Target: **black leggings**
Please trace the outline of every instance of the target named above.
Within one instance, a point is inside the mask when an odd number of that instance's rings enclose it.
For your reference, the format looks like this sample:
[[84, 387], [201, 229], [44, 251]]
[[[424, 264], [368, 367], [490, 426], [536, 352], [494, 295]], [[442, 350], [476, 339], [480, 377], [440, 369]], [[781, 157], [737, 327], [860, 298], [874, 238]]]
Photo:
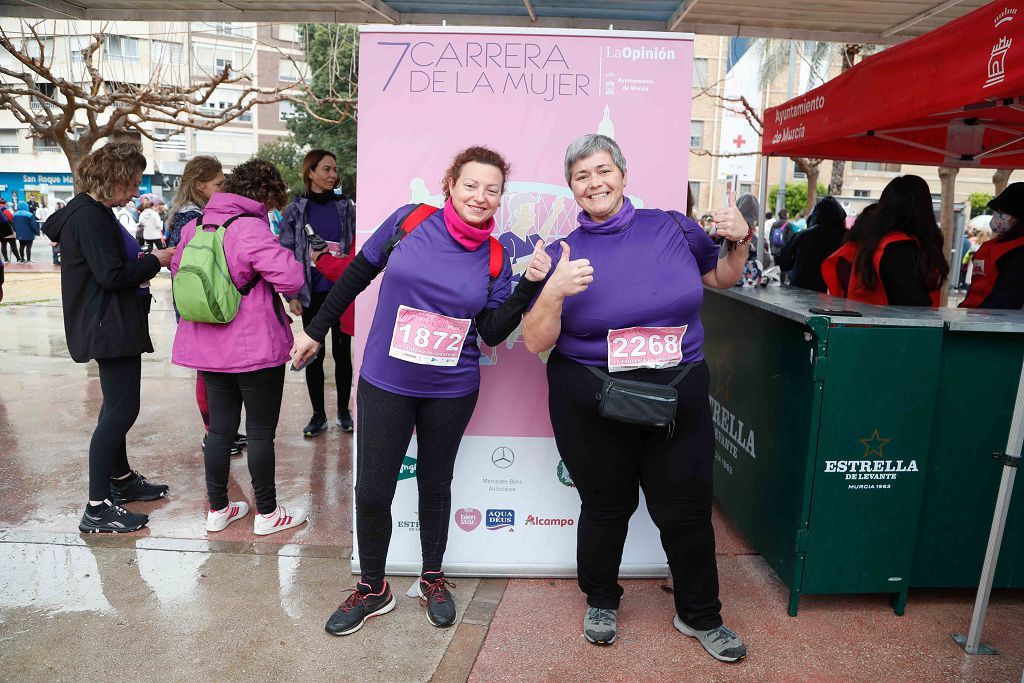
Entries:
[[[351, 355], [351, 336], [344, 334], [341, 330], [339, 321], [335, 320], [331, 327], [332, 352], [335, 368], [335, 378], [337, 390], [337, 405], [339, 415], [348, 409], [351, 393], [353, 374]], [[326, 345], [326, 339], [316, 357], [306, 368], [305, 377], [308, 393], [314, 414], [325, 415], [324, 380], [324, 364]], [[311, 296], [310, 305], [302, 310], [303, 327], [307, 327], [321, 307], [328, 293], [324, 292], [313, 292]]]
[[281, 407], [285, 369], [283, 365], [250, 372], [238, 373], [200, 372], [205, 382], [209, 408], [209, 430], [204, 451], [207, 490], [211, 510], [220, 510], [228, 505], [227, 489], [230, 465], [230, 447], [238, 432], [243, 403], [246, 411], [246, 429], [248, 438], [247, 459], [256, 501], [256, 508], [260, 514], [272, 514], [277, 507], [275, 477], [275, 435]]
[[[581, 365], [554, 352], [548, 360], [549, 406], [557, 447], [581, 497], [577, 553], [579, 584], [591, 607], [618, 609], [623, 590], [617, 581], [629, 520], [637, 507], [642, 487], [650, 514], [658, 529], [673, 577], [675, 606], [680, 619], [693, 628], [704, 630], [721, 625], [714, 532], [711, 521], [712, 495], [713, 429], [708, 398], [709, 371], [705, 362], [699, 363], [677, 387], [679, 397], [674, 435], [669, 436], [667, 428], [645, 428], [605, 419], [599, 415], [597, 395], [602, 389], [601, 381]], [[616, 373], [624, 378], [666, 384], [680, 373], [677, 368]]]
[[22, 260], [29, 261], [31, 260], [32, 240], [19, 240], [20, 248], [20, 257]]
[[[0, 254], [5, 262], [13, 259], [18, 261], [18, 250], [16, 241], [10, 238], [0, 238]], [[11, 248], [10, 250], [11, 256], [8, 256], [8, 247], [9, 243]]]
[[360, 378], [357, 392], [358, 418], [356, 501], [357, 531], [362, 580], [377, 590], [384, 578], [386, 559], [392, 531], [391, 507], [403, 461], [415, 426], [417, 437], [416, 483], [418, 488], [420, 533], [424, 572], [440, 572], [446, 547], [451, 505], [451, 485], [455, 460], [461, 440], [477, 402], [478, 392], [459, 398], [420, 398], [404, 396], [383, 390]]
[[92, 436], [89, 449], [89, 500], [102, 501], [110, 496], [110, 478], [119, 478], [129, 473], [130, 469], [126, 453], [126, 435], [136, 421], [140, 410], [141, 355], [127, 357], [97, 360], [100, 384], [103, 400], [97, 424]]
[[162, 240], [158, 239], [145, 239], [146, 247], [146, 252], [151, 253], [154, 249], [158, 249], [162, 248]]

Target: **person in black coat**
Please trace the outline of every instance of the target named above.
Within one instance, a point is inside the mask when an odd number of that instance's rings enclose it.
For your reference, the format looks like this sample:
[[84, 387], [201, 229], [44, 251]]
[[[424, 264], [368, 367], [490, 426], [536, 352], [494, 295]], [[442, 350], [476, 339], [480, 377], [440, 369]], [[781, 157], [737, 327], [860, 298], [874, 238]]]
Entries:
[[89, 501], [79, 527], [83, 533], [118, 533], [138, 530], [149, 522], [146, 515], [127, 512], [120, 503], [156, 500], [166, 495], [168, 486], [152, 484], [129, 467], [126, 451], [126, 437], [140, 410], [141, 354], [154, 351], [147, 326], [150, 298], [148, 283], [172, 258], [174, 249], [155, 250], [150, 254], [141, 254], [136, 241], [118, 222], [110, 207], [117, 206], [136, 196], [146, 161], [136, 143], [111, 143], [91, 153], [76, 170], [76, 180], [81, 192], [47, 221], [45, 232], [52, 242], [59, 244], [62, 256], [61, 283], [66, 339], [71, 358], [78, 363], [97, 361], [103, 402], [89, 448]]
[[784, 246], [778, 258], [778, 264], [783, 271], [788, 271], [788, 280], [791, 285], [824, 293], [828, 289], [821, 273], [821, 264], [825, 259], [842, 246], [846, 235], [845, 221], [847, 213], [833, 196], [824, 196], [817, 204], [808, 218], [808, 227], [797, 233]]

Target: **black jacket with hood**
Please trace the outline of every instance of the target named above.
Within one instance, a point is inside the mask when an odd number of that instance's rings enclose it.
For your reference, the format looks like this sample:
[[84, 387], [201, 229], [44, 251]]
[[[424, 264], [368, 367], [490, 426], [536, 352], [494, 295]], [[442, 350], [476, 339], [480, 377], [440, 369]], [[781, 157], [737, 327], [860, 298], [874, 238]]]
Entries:
[[59, 243], [61, 252], [61, 284], [66, 338], [71, 357], [77, 362], [99, 359], [126, 357], [154, 351], [148, 329], [149, 295], [139, 296], [138, 287], [155, 276], [161, 267], [156, 256], [147, 254], [137, 259], [129, 259], [122, 234], [123, 230], [110, 209], [83, 192], [78, 194], [62, 209], [53, 214], [46, 223], [44, 233], [54, 242]]

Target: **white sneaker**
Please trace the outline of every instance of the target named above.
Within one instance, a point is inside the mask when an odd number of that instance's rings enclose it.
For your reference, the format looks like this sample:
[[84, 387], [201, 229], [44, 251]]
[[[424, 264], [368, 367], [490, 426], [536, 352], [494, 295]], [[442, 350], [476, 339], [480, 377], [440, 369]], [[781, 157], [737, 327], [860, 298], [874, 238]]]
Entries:
[[295, 527], [305, 522], [307, 518], [307, 512], [299, 508], [288, 510], [283, 506], [279, 505], [273, 514], [267, 515], [257, 514], [254, 519], [254, 534], [259, 535], [266, 535]]
[[249, 505], [243, 501], [231, 502], [222, 510], [217, 511], [211, 510], [208, 513], [206, 528], [208, 532], [215, 532], [223, 530], [232, 522], [244, 517], [249, 512]]

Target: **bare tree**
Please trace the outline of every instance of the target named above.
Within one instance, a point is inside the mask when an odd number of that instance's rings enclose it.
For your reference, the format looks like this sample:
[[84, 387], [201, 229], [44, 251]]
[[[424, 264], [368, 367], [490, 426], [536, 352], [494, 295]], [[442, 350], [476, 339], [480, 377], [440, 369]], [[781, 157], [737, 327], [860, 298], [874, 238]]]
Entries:
[[1012, 173], [1012, 169], [997, 169], [993, 175], [994, 193], [996, 197], [1004, 191], [1009, 181], [1009, 179]]
[[[716, 105], [727, 111], [743, 116], [759, 137], [763, 137], [764, 125], [762, 116], [749, 102], [745, 97], [727, 97], [713, 93], [705, 92], [705, 94], [716, 100]], [[804, 157], [789, 157], [796, 167], [806, 175], [807, 189], [807, 203], [806, 208], [810, 211], [814, 206], [817, 199], [817, 185], [820, 174], [820, 165], [824, 159]], [[745, 156], [755, 156], [760, 152], [719, 153], [704, 149], [691, 151], [696, 155], [720, 158], [727, 158]]]
[[[10, 110], [18, 121], [29, 126], [29, 136], [50, 141], [64, 151], [73, 172], [98, 141], [125, 135], [163, 141], [185, 129], [212, 130], [237, 120], [258, 105], [289, 100], [308, 111], [312, 106], [326, 101], [311, 94], [305, 80], [271, 87], [257, 87], [251, 75], [226, 64], [216, 73], [205, 73], [192, 82], [174, 82], [162, 68], [153, 68], [147, 77], [114, 81], [105, 76], [100, 51], [104, 43], [105, 27], [90, 35], [81, 37], [81, 68], [74, 73], [61, 73], [54, 68], [53, 49], [54, 41], [40, 28], [43, 22], [22, 22], [21, 36], [12, 35], [0, 25], [0, 47], [13, 55], [14, 64], [9, 67], [0, 65], [0, 109]], [[340, 120], [353, 112], [354, 101], [335, 98]], [[216, 92], [218, 107], [210, 105]], [[322, 109], [313, 115], [323, 119]]]

